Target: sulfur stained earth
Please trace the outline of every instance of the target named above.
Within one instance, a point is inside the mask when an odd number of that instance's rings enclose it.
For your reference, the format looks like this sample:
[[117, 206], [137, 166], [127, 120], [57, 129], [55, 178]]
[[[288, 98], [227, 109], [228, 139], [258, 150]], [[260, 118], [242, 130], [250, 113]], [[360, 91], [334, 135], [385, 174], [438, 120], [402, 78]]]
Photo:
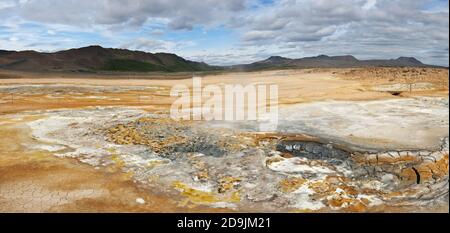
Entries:
[[[133, 108], [97, 107], [85, 109], [22, 113], [22, 119], [33, 119], [25, 122], [33, 139], [25, 145], [31, 151], [50, 152], [57, 158], [72, 159], [92, 167], [96, 170], [120, 174], [142, 190], [148, 190], [170, 199], [176, 207], [184, 209], [206, 208], [234, 211], [265, 211], [278, 212], [299, 211], [303, 212], [316, 211], [328, 212], [339, 211], [363, 212], [391, 208], [415, 208], [419, 210], [446, 205], [448, 197], [448, 137], [442, 137], [435, 150], [392, 150], [356, 149], [346, 144], [329, 141], [309, 135], [278, 133], [269, 134], [238, 129], [231, 126], [227, 128], [217, 127], [201, 122], [177, 122], [162, 114], [152, 114]], [[81, 200], [95, 199], [110, 195], [110, 191], [103, 188], [83, 188], [88, 183], [59, 197], [40, 204], [44, 206], [63, 205]], [[31, 198], [25, 195], [35, 188], [30, 181], [2, 185], [2, 198]], [[36, 200], [59, 194], [43, 190], [29, 194]], [[49, 179], [53, 182], [71, 179], [65, 175]], [[43, 208], [30, 203], [31, 211]], [[21, 187], [25, 189], [23, 194], [16, 194]]]
[[[84, 81], [63, 79], [49, 85], [42, 80], [24, 84], [24, 80], [10, 80], [0, 87], [0, 175], [0, 212], [263, 212], [448, 212], [448, 163], [449, 149], [448, 128], [448, 81], [443, 80], [442, 70], [412, 70], [366, 69], [368, 70], [308, 71], [273, 71], [238, 75], [239, 79], [228, 78], [229, 74], [204, 78], [207, 83], [230, 83], [248, 76], [250, 80], [276, 80], [280, 86], [280, 105], [278, 129], [273, 132], [259, 132], [256, 122], [228, 122], [174, 121], [166, 114], [172, 100], [168, 94], [173, 80], [128, 81], [134, 85], [122, 86], [121, 80], [114, 80], [108, 85], [102, 81]], [[417, 73], [417, 82], [411, 87], [405, 77]], [[375, 75], [378, 82], [371, 82]], [[362, 80], [354, 80], [359, 75]]]

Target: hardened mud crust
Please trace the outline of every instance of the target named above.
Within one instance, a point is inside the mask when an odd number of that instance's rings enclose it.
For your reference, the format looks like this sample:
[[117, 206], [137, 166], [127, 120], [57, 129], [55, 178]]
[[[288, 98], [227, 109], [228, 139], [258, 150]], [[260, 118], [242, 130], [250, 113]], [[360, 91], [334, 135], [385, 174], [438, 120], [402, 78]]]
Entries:
[[[285, 207], [302, 206], [288, 200], [288, 196], [298, 194], [301, 189], [307, 189], [308, 197], [318, 202], [311, 209], [318, 208], [344, 209], [350, 211], [360, 211], [380, 205], [399, 206], [407, 206], [416, 205], [425, 206], [448, 199], [448, 138], [442, 139], [441, 148], [435, 151], [419, 150], [403, 150], [379, 151], [359, 149], [355, 150], [345, 144], [328, 142], [322, 139], [306, 135], [259, 134], [243, 133], [227, 129], [218, 129], [210, 130], [192, 122], [180, 122], [164, 119], [141, 118], [133, 122], [117, 125], [107, 130], [107, 136], [111, 142], [127, 145], [144, 145], [162, 157], [177, 162], [188, 160], [195, 172], [192, 172], [193, 179], [200, 183], [212, 183], [216, 187], [214, 193], [220, 195], [232, 191], [245, 195], [239, 197], [239, 202], [257, 203], [271, 201], [273, 205]], [[256, 166], [254, 170], [259, 171], [260, 179], [251, 177], [256, 174], [237, 173], [226, 176], [226, 172], [217, 172], [228, 167], [229, 171], [250, 169], [243, 160], [258, 160], [251, 157], [256, 153], [262, 155], [261, 159], [265, 161], [263, 167]], [[269, 177], [278, 183], [274, 186], [264, 184], [254, 190], [247, 189], [244, 183], [260, 183]]]

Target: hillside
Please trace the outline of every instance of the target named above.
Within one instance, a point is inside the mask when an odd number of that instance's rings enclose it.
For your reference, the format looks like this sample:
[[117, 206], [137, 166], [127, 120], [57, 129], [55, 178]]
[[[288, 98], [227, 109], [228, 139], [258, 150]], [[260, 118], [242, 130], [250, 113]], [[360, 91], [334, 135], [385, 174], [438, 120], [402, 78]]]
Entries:
[[272, 69], [301, 68], [345, 68], [368, 67], [435, 67], [433, 66], [424, 64], [418, 60], [412, 57], [399, 57], [398, 59], [378, 60], [359, 60], [350, 55], [340, 56], [330, 56], [324, 55], [294, 59], [277, 56], [273, 56], [265, 60], [253, 63], [223, 67], [215, 66], [211, 66], [205, 63], [201, 62], [190, 61], [174, 54], [166, 53], [151, 53], [121, 49], [104, 48], [99, 46], [91, 46], [81, 48], [73, 49], [51, 53], [42, 53], [34, 51], [10, 51], [0, 50], [0, 68], [9, 70], [30, 71], [68, 71], [85, 72], [108, 71], [137, 72], [150, 72], [154, 71], [163, 72], [186, 72], [220, 70], [247, 71]]
[[0, 68], [13, 70], [32, 71], [116, 71], [139, 72], [162, 71], [168, 72], [189, 71], [203, 71], [217, 69], [204, 63], [190, 61], [185, 59], [174, 54], [164, 53], [149, 53], [138, 51], [132, 51], [124, 49], [115, 49], [105, 48], [98, 46], [90, 46], [81, 48], [68, 50], [52, 53], [41, 53], [34, 51], [0, 51]]
[[359, 60], [350, 55], [342, 56], [333, 56], [322, 55], [314, 57], [308, 57], [296, 59], [292, 59], [278, 56], [273, 56], [265, 60], [249, 64], [232, 66], [231, 69], [242, 70], [259, 70], [266, 69], [289, 68], [345, 68], [368, 67], [432, 67], [432, 66], [424, 64], [418, 60], [412, 57], [399, 57], [398, 59], [380, 60]]

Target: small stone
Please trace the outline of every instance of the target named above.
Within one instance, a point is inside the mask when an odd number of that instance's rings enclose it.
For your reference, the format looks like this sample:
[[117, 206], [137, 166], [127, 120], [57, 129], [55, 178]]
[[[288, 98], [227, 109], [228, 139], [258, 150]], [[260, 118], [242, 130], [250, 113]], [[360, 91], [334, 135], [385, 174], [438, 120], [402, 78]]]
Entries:
[[141, 204], [145, 204], [146, 203], [144, 199], [142, 198], [137, 198], [136, 201], [136, 203]]

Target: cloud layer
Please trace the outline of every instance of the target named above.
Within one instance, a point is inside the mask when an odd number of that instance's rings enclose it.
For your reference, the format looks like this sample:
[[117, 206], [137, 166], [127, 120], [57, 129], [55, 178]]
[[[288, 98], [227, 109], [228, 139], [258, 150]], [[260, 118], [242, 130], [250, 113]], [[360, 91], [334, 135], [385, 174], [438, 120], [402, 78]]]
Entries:
[[448, 0], [348, 0], [344, 1], [316, 0], [281, 0], [277, 1], [239, 0], [190, 0], [64, 0], [1, 0], [0, 5], [0, 49], [28, 49], [53, 50], [95, 44], [113, 47], [120, 47], [150, 51], [161, 51], [178, 53], [188, 58], [205, 61], [214, 64], [234, 64], [244, 62], [251, 62], [272, 55], [296, 57], [324, 54], [335, 55], [352, 54], [360, 58], [394, 58], [400, 56], [414, 56], [428, 63], [448, 66], [449, 23]]

